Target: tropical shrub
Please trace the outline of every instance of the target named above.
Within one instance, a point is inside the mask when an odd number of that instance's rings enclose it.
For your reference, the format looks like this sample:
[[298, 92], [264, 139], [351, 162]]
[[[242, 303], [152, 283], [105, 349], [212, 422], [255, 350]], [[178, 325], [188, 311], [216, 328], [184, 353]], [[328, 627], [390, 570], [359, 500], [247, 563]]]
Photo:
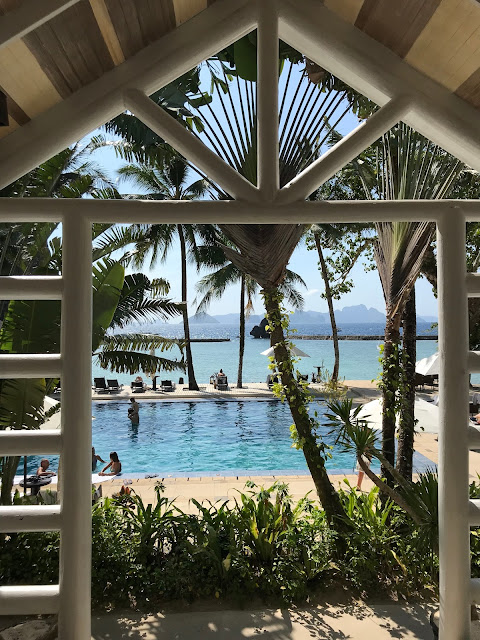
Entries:
[[[134, 492], [102, 500], [92, 507], [92, 598], [94, 606], [109, 608], [116, 606], [149, 607], [171, 600], [192, 600], [213, 597], [243, 603], [259, 598], [275, 604], [306, 601], [320, 591], [339, 584], [356, 595], [401, 595], [405, 597], [436, 589], [438, 572], [437, 557], [424, 530], [391, 501], [380, 501], [377, 487], [367, 494], [357, 492], [347, 485], [339, 493], [349, 526], [347, 536], [337, 532], [328, 524], [324, 511], [307, 496], [294, 505], [285, 484], [277, 483], [266, 489], [249, 482], [233, 503], [221, 502], [216, 503], [192, 501], [199, 512], [186, 515], [164, 496], [162, 484], [156, 486], [156, 504], [145, 504]], [[0, 541], [0, 585], [57, 583], [59, 536], [55, 533], [21, 533], [3, 536]], [[477, 576], [480, 571], [480, 543], [475, 532], [472, 549], [473, 571]], [[480, 494], [480, 486], [472, 484], [471, 495]]]

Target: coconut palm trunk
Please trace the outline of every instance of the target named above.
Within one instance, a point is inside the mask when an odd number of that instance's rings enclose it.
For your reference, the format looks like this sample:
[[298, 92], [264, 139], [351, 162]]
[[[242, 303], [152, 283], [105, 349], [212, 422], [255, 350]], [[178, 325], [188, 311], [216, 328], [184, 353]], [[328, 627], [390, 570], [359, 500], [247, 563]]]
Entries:
[[[183, 318], [187, 373], [189, 385], [189, 390], [199, 391], [199, 388], [195, 378], [191, 349], [188, 312], [188, 306], [186, 303], [182, 312]], [[177, 228], [180, 243], [181, 259], [181, 289], [182, 301], [187, 302], [187, 262], [185, 236], [184, 235], [182, 225], [178, 223]]]
[[329, 479], [325, 465], [325, 461], [322, 455], [313, 430], [312, 422], [306, 410], [302, 389], [297, 383], [295, 379], [293, 366], [283, 331], [280, 303], [282, 296], [276, 287], [269, 289], [264, 289], [262, 293], [266, 310], [268, 322], [271, 332], [271, 341], [274, 348], [275, 358], [286, 397], [298, 435], [298, 439], [302, 444], [302, 449], [318, 495], [328, 520], [337, 530], [342, 531], [346, 529], [346, 524], [342, 517], [343, 511], [339, 496]]
[[319, 235], [315, 233], [314, 235], [316, 248], [318, 253], [321, 270], [325, 288], [325, 294], [327, 301], [332, 331], [332, 335], [334, 350], [334, 366], [331, 378], [332, 382], [337, 382], [339, 373], [339, 358], [340, 360], [339, 349], [338, 330], [337, 328], [333, 305], [333, 301], [328, 274]]
[[406, 305], [403, 316], [403, 389], [401, 401], [398, 439], [397, 470], [403, 477], [410, 481], [412, 480], [415, 421], [414, 417], [415, 403], [415, 373], [416, 351], [416, 312], [415, 289], [413, 287]]
[[239, 338], [239, 359], [237, 379], [237, 388], [242, 388], [243, 379], [243, 364], [245, 344], [245, 289], [246, 285], [245, 280], [245, 275], [242, 273], [240, 288], [240, 315]]

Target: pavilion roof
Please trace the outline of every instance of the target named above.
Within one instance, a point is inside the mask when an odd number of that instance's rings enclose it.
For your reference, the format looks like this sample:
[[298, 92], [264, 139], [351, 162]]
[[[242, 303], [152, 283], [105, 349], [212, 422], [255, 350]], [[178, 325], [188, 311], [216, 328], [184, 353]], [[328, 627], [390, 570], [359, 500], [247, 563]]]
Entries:
[[[9, 126], [0, 127], [0, 138], [12, 138], [12, 144], [2, 145], [6, 154], [26, 143], [23, 137], [18, 143], [15, 131], [31, 122], [90, 85], [94, 86], [111, 72], [169, 34], [167, 40], [200, 12], [212, 10], [226, 14], [232, 6], [232, 22], [238, 0], [40, 0], [0, 0], [0, 12], [4, 16], [0, 21], [0, 88], [8, 97]], [[316, 9], [333, 14], [337, 24], [344, 24], [346, 39], [358, 29], [369, 37], [358, 40], [366, 46], [374, 40], [377, 54], [369, 54], [381, 68], [384, 56], [378, 51], [384, 51], [392, 69], [392, 51], [403, 71], [409, 67], [423, 75], [428, 86], [433, 87], [431, 80], [445, 89], [448, 96], [458, 95], [460, 110], [468, 108], [460, 117], [465, 118], [477, 129], [473, 109], [480, 110], [480, 3], [476, 0], [326, 0], [322, 3], [311, 0], [287, 0], [293, 7], [309, 6], [310, 16]], [[4, 44], [1, 24], [31, 2], [61, 5], [66, 3], [67, 8], [20, 38], [11, 38]], [[480, 128], [477, 133], [475, 144], [480, 144]], [[92, 121], [92, 129], [102, 123]], [[450, 109], [456, 109], [455, 102], [450, 102]], [[226, 45], [219, 41], [219, 49]], [[262, 0], [252, 0], [252, 5]]]

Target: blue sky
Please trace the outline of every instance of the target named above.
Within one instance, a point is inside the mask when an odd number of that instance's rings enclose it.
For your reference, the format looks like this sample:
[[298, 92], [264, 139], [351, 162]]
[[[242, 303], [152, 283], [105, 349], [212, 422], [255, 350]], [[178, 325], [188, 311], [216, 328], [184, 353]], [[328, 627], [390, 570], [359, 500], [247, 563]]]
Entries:
[[[320, 297], [324, 289], [317, 263], [317, 253], [308, 250], [302, 241], [293, 254], [289, 267], [301, 275], [308, 287], [301, 292], [305, 298], [305, 309], [326, 312], [327, 308], [326, 301]], [[336, 308], [361, 304], [384, 311], [384, 299], [377, 271], [365, 272], [362, 264], [357, 264], [351, 274], [355, 284], [353, 290], [334, 303]], [[178, 246], [175, 246], [165, 262], [151, 269], [145, 267], [144, 271], [151, 277], [164, 277], [171, 283], [171, 296], [176, 299], [180, 299], [180, 258]], [[437, 316], [437, 302], [427, 281], [421, 278], [417, 283], [417, 315]], [[238, 312], [239, 287], [232, 287], [225, 294], [221, 301], [214, 301], [208, 311], [214, 315]], [[113, 179], [117, 171], [124, 163], [116, 158], [113, 149], [105, 149], [96, 152], [96, 158], [106, 169]], [[198, 274], [191, 265], [188, 270], [189, 286], [189, 303], [192, 313], [194, 312], [195, 284], [205, 272]], [[357, 119], [351, 113], [342, 122], [340, 129], [343, 134], [352, 130], [357, 124]], [[135, 187], [127, 183], [118, 185], [123, 193], [136, 192]], [[260, 300], [256, 299], [254, 303], [256, 313], [263, 313]], [[286, 75], [284, 71], [280, 83], [281, 88]], [[211, 105], [215, 111], [215, 99]], [[335, 111], [331, 120], [335, 121]]]

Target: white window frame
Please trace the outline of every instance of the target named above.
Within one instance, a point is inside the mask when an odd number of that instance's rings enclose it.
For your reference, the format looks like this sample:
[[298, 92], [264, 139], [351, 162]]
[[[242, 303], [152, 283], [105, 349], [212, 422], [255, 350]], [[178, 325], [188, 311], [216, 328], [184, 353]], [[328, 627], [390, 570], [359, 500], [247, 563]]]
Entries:
[[[480, 372], [480, 354], [468, 352], [468, 296], [480, 296], [480, 277], [466, 274], [465, 222], [480, 220], [479, 201], [305, 202], [305, 198], [401, 119], [468, 164], [480, 171], [480, 135], [478, 112], [421, 74], [364, 34], [347, 25], [313, 0], [229, 0], [215, 5], [0, 142], [0, 187], [5, 186], [127, 108], [236, 198], [230, 202], [165, 202], [26, 199], [6, 199], [0, 202], [0, 222], [59, 221], [63, 224], [63, 276], [56, 278], [0, 277], [0, 299], [62, 299], [62, 335], [60, 355], [0, 356], [0, 377], [62, 377], [62, 432], [0, 432], [0, 455], [58, 453], [62, 456], [61, 507], [0, 507], [0, 531], [61, 529], [60, 580], [58, 586], [0, 587], [0, 614], [59, 612], [60, 638], [70, 640], [90, 639], [91, 481], [91, 388], [91, 226], [93, 222], [144, 223], [290, 223], [428, 220], [437, 224], [438, 247], [440, 387], [439, 479], [440, 547], [440, 634], [450, 640], [464, 640], [470, 637], [470, 600], [480, 597], [480, 581], [470, 580], [469, 525], [480, 525], [480, 501], [468, 500], [468, 450], [480, 446], [480, 431], [468, 425], [468, 372]], [[258, 187], [254, 187], [156, 106], [147, 96], [257, 27], [259, 40], [258, 125]], [[382, 108], [283, 188], [279, 190], [278, 123], [271, 115], [278, 112], [277, 78], [279, 37], [379, 104]], [[29, 26], [21, 23], [17, 37]]]

